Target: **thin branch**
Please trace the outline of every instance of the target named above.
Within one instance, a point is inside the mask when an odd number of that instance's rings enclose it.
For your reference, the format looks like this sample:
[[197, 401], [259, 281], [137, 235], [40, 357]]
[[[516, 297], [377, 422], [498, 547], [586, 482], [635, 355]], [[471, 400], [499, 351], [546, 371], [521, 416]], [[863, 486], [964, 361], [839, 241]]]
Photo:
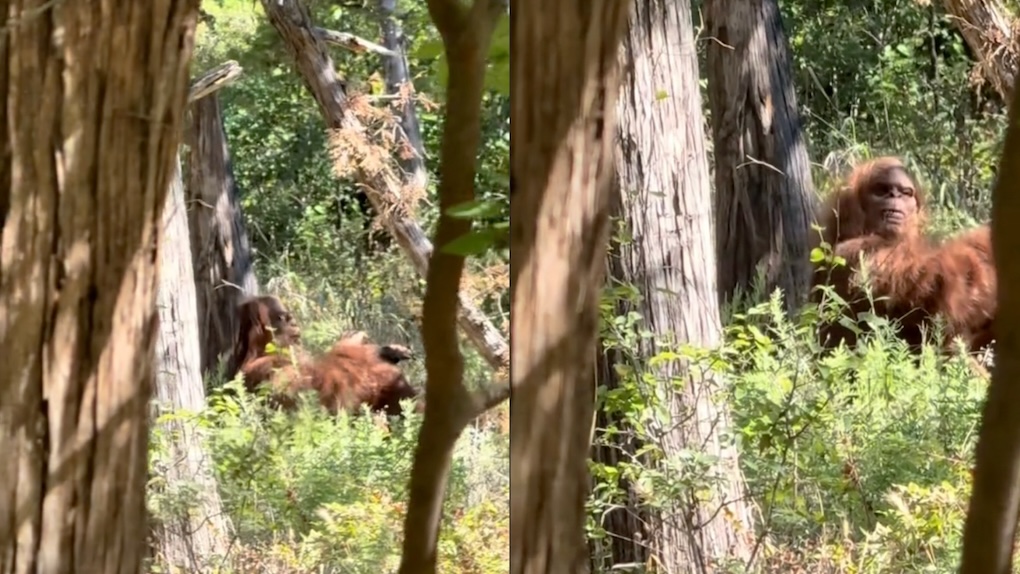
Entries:
[[229, 60], [212, 69], [191, 82], [187, 100], [189, 104], [198, 100], [234, 83], [243, 74], [243, 68], [235, 60]]
[[313, 31], [317, 37], [329, 44], [338, 46], [359, 54], [370, 52], [391, 57], [400, 55], [384, 46], [369, 41], [349, 33], [330, 30], [318, 27], [314, 27]]

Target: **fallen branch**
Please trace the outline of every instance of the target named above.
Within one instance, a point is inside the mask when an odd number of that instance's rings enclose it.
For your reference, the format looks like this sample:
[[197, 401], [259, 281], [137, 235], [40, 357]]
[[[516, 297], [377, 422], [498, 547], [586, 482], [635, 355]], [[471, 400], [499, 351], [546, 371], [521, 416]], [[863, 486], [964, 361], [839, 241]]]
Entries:
[[[281, 36], [293, 58], [299, 72], [317, 103], [329, 128], [361, 134], [368, 141], [367, 130], [351, 108], [345, 89], [339, 80], [325, 44], [314, 32], [306, 8], [295, 0], [260, 0], [271, 23]], [[356, 177], [387, 229], [411, 260], [420, 275], [426, 277], [433, 246], [416, 221], [404, 216], [392, 207], [400, 204], [400, 194], [405, 182], [389, 164], [368, 166], [350, 157], [351, 164], [357, 166]], [[510, 353], [509, 346], [501, 333], [469, 299], [459, 294], [458, 324], [472, 343], [496, 371], [509, 368]]]
[[207, 72], [198, 78], [192, 81], [190, 85], [187, 100], [189, 104], [232, 84], [242, 75], [243, 69], [237, 61], [229, 60]]
[[335, 45], [360, 54], [367, 52], [371, 52], [386, 56], [397, 56], [397, 53], [381, 45], [369, 41], [349, 33], [335, 31], [317, 27], [314, 27], [313, 30], [316, 36], [328, 44]]

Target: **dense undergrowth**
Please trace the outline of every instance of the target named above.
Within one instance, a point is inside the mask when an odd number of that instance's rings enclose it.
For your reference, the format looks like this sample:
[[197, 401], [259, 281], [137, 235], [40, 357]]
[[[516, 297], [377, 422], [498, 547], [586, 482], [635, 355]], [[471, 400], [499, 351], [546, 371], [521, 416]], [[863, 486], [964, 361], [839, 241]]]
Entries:
[[[891, 325], [876, 323], [855, 348], [822, 353], [813, 336], [819, 310], [810, 308], [791, 320], [785, 315], [778, 296], [734, 315], [726, 330], [726, 341], [719, 349], [664, 348], [648, 363], [685, 360], [697, 378], [712, 376], [719, 401], [727, 404], [732, 414], [732, 428], [721, 436], [737, 446], [748, 490], [760, 512], [759, 543], [752, 572], [956, 572], [968, 493], [972, 453], [987, 381], [975, 373], [965, 359], [941, 357], [930, 347], [918, 359], [892, 334]], [[623, 429], [643, 445], [643, 459], [610, 466], [593, 462], [593, 471], [600, 479], [592, 497], [589, 527], [597, 552], [609, 551], [601, 520], [605, 512], [626, 499], [619, 477], [627, 477], [646, 508], [669, 512], [669, 500], [692, 495], [713, 481], [711, 460], [696, 448], [667, 456], [652, 429], [662, 400], [659, 382], [646, 378], [641, 362], [632, 359], [628, 367], [619, 370], [621, 386], [603, 395], [603, 408], [616, 414], [616, 427], [598, 432], [599, 443]], [[640, 336], [640, 322], [616, 329], [623, 339]]]

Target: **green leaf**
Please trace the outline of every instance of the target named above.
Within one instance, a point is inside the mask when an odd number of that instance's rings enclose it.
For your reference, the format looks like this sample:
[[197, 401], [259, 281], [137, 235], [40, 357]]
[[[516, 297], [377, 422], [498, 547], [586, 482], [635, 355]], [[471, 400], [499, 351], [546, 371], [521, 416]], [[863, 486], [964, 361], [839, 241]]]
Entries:
[[485, 81], [485, 87], [495, 91], [503, 95], [509, 95], [510, 91], [510, 68], [509, 61], [497, 64], [490, 66], [486, 74]]
[[421, 59], [429, 59], [441, 57], [444, 55], [444, 46], [441, 39], [434, 39], [421, 44], [414, 53], [414, 57]]
[[449, 254], [465, 256], [477, 255], [485, 252], [493, 246], [498, 238], [501, 234], [495, 232], [491, 229], [481, 229], [469, 233], [455, 239], [442, 247], [442, 251]]
[[503, 210], [501, 205], [495, 201], [487, 200], [475, 200], [453, 205], [445, 211], [447, 215], [454, 218], [459, 219], [473, 220], [497, 216], [501, 214]]
[[824, 253], [821, 248], [816, 247], [811, 250], [810, 255], [810, 261], [813, 263], [817, 263], [823, 261], [825, 257]]

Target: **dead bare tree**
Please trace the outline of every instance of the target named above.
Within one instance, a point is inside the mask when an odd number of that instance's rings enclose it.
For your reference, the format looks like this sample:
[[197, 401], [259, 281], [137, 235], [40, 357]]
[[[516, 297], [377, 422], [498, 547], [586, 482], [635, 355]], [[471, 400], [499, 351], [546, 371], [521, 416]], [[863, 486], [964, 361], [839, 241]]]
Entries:
[[406, 39], [399, 21], [395, 18], [396, 0], [379, 0], [378, 5], [380, 15], [384, 46], [392, 54], [384, 59], [384, 71], [387, 93], [398, 96], [397, 103], [399, 107], [399, 127], [402, 137], [398, 139], [399, 150], [398, 159], [405, 180], [415, 189], [424, 190], [428, 182], [428, 174], [425, 164], [425, 149], [414, 104], [414, 87], [411, 81], [406, 54]]
[[[426, 277], [433, 246], [420, 227], [402, 208], [402, 196], [410, 181], [394, 170], [390, 163], [378, 161], [381, 154], [371, 145], [367, 129], [357, 115], [342, 83], [338, 81], [333, 63], [325, 44], [315, 31], [305, 6], [298, 0], [262, 0], [263, 8], [294, 59], [298, 71], [321, 110], [328, 127], [335, 133], [342, 132], [344, 140], [357, 142], [337, 158], [337, 164], [354, 172], [354, 177], [365, 191], [388, 231], [396, 240], [421, 275]], [[486, 316], [464, 294], [459, 293], [458, 324], [471, 342], [494, 369], [500, 371], [509, 368], [510, 350], [505, 338]]]
[[[208, 72], [193, 82], [189, 111], [190, 121], [184, 138], [189, 149], [186, 197], [199, 322], [199, 338], [202, 350], [202, 373], [210, 373], [216, 369], [224, 353], [229, 353], [238, 327], [236, 309], [242, 298], [259, 293], [259, 288], [252, 261], [251, 248], [243, 218], [226, 135], [218, 92], [238, 79], [243, 71], [236, 62], [230, 61]], [[237, 365], [227, 364], [225, 374], [229, 377], [236, 373]]]
[[1013, 33], [1014, 23], [1006, 6], [995, 0], [944, 0], [943, 5], [969, 46], [979, 60], [978, 65], [986, 78], [1006, 103], [1010, 100], [1010, 92], [1014, 83], [1016, 71], [1020, 62], [1020, 53]]
[[[155, 543], [160, 564], [190, 572], [205, 572], [215, 568], [215, 562], [225, 558], [232, 529], [231, 522], [223, 511], [212, 462], [204, 446], [200, 427], [189, 417], [206, 407], [205, 389], [201, 369], [201, 353], [194, 273], [180, 162], [177, 157], [163, 216], [164, 230], [160, 261], [160, 282], [157, 301], [160, 320], [156, 348], [156, 370], [153, 408], [156, 419], [155, 425], [161, 432], [167, 450], [154, 462], [172, 496], [192, 490], [198, 496], [181, 512], [163, 516], [156, 526]], [[169, 418], [158, 417], [165, 411], [173, 413]]]

